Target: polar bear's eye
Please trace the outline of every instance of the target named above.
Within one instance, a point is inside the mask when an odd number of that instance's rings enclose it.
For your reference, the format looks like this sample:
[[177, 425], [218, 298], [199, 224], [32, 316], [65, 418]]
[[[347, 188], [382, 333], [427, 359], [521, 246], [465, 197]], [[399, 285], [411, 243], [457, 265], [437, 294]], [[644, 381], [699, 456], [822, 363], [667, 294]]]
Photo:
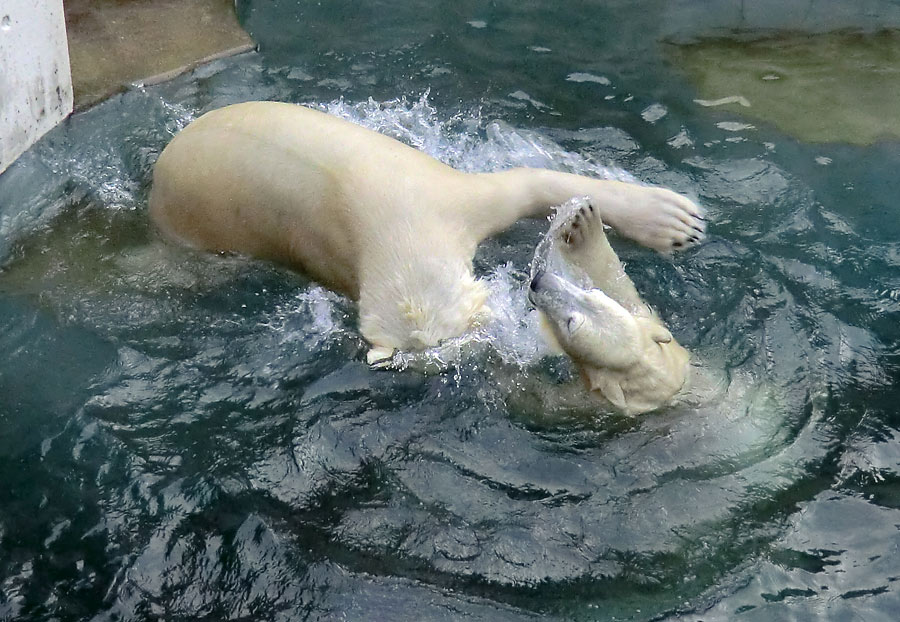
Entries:
[[569, 334], [572, 334], [581, 328], [584, 323], [585, 319], [581, 314], [576, 313], [571, 315], [567, 318], [566, 325], [566, 329]]

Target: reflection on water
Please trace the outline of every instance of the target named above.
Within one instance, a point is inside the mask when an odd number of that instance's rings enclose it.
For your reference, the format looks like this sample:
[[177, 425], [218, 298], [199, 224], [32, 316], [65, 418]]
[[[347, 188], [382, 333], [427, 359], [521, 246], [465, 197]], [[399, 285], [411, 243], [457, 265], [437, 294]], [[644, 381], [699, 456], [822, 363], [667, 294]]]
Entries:
[[702, 98], [697, 102], [707, 106], [719, 106], [743, 117], [759, 119], [773, 124], [783, 131], [807, 142], [840, 142], [861, 145], [900, 138], [900, 106], [894, 105], [900, 98], [900, 31], [888, 30], [872, 34], [845, 32], [812, 35], [798, 33], [744, 41], [732, 38], [708, 39], [685, 45], [669, 46], [673, 64], [684, 71], [696, 86]]
[[[770, 129], [723, 131], [722, 118], [647, 58], [592, 61], [564, 50], [595, 35], [574, 27], [563, 37], [519, 28], [540, 17], [499, 5], [489, 16], [467, 11], [463, 2], [457, 43], [469, 56], [436, 58], [427, 43], [366, 66], [367, 52], [342, 51], [344, 60], [297, 52], [296, 64], [311, 74], [332, 63], [351, 86], [314, 85], [255, 53], [222, 61], [168, 84], [126, 94], [72, 119], [0, 178], [0, 478], [0, 618], [377, 620], [668, 619], [770, 619], [815, 617], [889, 619], [897, 604], [900, 443], [896, 406], [900, 248], [890, 218], [896, 144], [852, 151], [801, 145]], [[646, 183], [663, 183], [698, 197], [710, 214], [709, 240], [676, 259], [615, 243], [638, 289], [692, 354], [707, 384], [681, 406], [636, 419], [599, 411], [580, 389], [569, 361], [544, 350], [523, 294], [529, 263], [548, 223], [527, 221], [481, 246], [474, 268], [488, 281], [497, 318], [478, 341], [460, 345], [440, 371], [374, 371], [366, 367], [353, 304], [280, 267], [239, 257], [199, 254], [163, 245], [147, 224], [146, 198], [152, 161], [175, 132], [208, 108], [255, 97], [307, 102], [388, 133], [467, 171], [526, 164], [625, 178], [618, 165]], [[486, 64], [470, 83], [462, 70], [484, 54], [480, 37], [500, 37], [502, 64]], [[533, 52], [542, 70], [509, 89], [509, 62]], [[399, 74], [412, 76], [408, 99], [367, 97]], [[436, 63], [451, 69], [437, 79], [444, 91], [423, 99]], [[519, 89], [549, 108], [521, 108]], [[608, 83], [567, 80], [576, 73], [604, 76]], [[500, 85], [478, 94], [486, 79]]]

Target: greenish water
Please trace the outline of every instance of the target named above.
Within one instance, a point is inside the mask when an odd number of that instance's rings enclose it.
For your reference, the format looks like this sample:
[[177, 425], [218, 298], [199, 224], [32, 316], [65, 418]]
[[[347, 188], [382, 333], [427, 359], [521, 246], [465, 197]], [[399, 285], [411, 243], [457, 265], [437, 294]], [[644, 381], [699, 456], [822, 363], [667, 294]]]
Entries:
[[[708, 39], [693, 44], [670, 47], [675, 62], [688, 70], [704, 98], [696, 101], [706, 106], [727, 105], [731, 112], [772, 123], [785, 132], [808, 142], [838, 142], [866, 146], [882, 140], [896, 142], [900, 135], [900, 107], [889, 104], [900, 99], [900, 30], [887, 30], [874, 33], [850, 32], [845, 31], [814, 36], [794, 33], [776, 36], [758, 35], [754, 40]], [[810, 104], [815, 106], [815, 114], [808, 113]], [[725, 99], [738, 100], [724, 104]]]
[[[299, 2], [241, 3], [239, 12], [261, 51], [218, 62], [163, 85], [126, 93], [67, 121], [0, 177], [0, 530], [0, 619], [619, 620], [894, 620], [900, 607], [896, 583], [900, 573], [900, 419], [897, 402], [900, 301], [900, 143], [804, 143], [739, 110], [705, 106], [664, 42], [685, 38], [666, 3], [585, 2], [553, 3]], [[524, 223], [480, 248], [475, 267], [488, 279], [499, 320], [443, 374], [369, 371], [352, 304], [281, 268], [244, 259], [196, 254], [158, 244], [147, 223], [146, 202], [152, 162], [177, 130], [206, 110], [247, 99], [275, 99], [316, 105], [396, 136], [468, 171], [527, 164], [666, 185], [697, 198], [709, 211], [709, 240], [697, 249], [670, 260], [622, 243], [617, 246], [640, 290], [709, 372], [725, 377], [727, 388], [709, 403], [632, 420], [599, 411], [575, 392], [569, 363], [543, 352], [521, 292], [529, 260], [547, 223]]]

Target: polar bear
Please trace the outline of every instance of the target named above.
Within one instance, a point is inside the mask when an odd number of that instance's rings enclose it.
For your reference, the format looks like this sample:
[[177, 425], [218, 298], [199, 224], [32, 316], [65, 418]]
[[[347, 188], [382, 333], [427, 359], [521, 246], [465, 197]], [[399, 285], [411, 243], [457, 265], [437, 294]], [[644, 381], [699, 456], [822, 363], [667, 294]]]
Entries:
[[[528, 297], [541, 314], [550, 342], [572, 359], [589, 391], [624, 413], [634, 415], [654, 410], [668, 403], [684, 386], [690, 369], [688, 352], [676, 341], [653, 310], [643, 302], [607, 239], [600, 214], [590, 201], [576, 198], [569, 204], [576, 208], [567, 213], [562, 209], [555, 218], [564, 218], [560, 226], [552, 226], [547, 236], [554, 236], [544, 252], [539, 244], [534, 263]], [[563, 261], [587, 278], [588, 286], [577, 282], [545, 256], [557, 248]]]
[[662, 253], [696, 244], [705, 228], [698, 206], [672, 191], [540, 169], [521, 168], [478, 174], [460, 172], [415, 149], [379, 133], [300, 105], [271, 102], [251, 102], [233, 105], [204, 114], [179, 133], [164, 150], [155, 165], [150, 202], [150, 217], [163, 235], [199, 249], [236, 252], [280, 262], [300, 270], [322, 284], [358, 300], [360, 331], [371, 347], [366, 359], [371, 365], [389, 360], [395, 350], [420, 350], [462, 334], [488, 315], [485, 286], [473, 276], [472, 261], [478, 243], [526, 217], [548, 217], [552, 207], [576, 196], [588, 196], [603, 220], [623, 235]]

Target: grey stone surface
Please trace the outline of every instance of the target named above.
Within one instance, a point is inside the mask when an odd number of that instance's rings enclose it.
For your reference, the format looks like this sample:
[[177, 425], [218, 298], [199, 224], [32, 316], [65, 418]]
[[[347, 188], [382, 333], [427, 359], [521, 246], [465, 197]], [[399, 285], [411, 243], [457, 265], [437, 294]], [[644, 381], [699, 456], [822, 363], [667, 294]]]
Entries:
[[72, 111], [73, 95], [65, 30], [62, 0], [4, 0], [0, 7], [0, 172], [4, 171], [17, 157]]

